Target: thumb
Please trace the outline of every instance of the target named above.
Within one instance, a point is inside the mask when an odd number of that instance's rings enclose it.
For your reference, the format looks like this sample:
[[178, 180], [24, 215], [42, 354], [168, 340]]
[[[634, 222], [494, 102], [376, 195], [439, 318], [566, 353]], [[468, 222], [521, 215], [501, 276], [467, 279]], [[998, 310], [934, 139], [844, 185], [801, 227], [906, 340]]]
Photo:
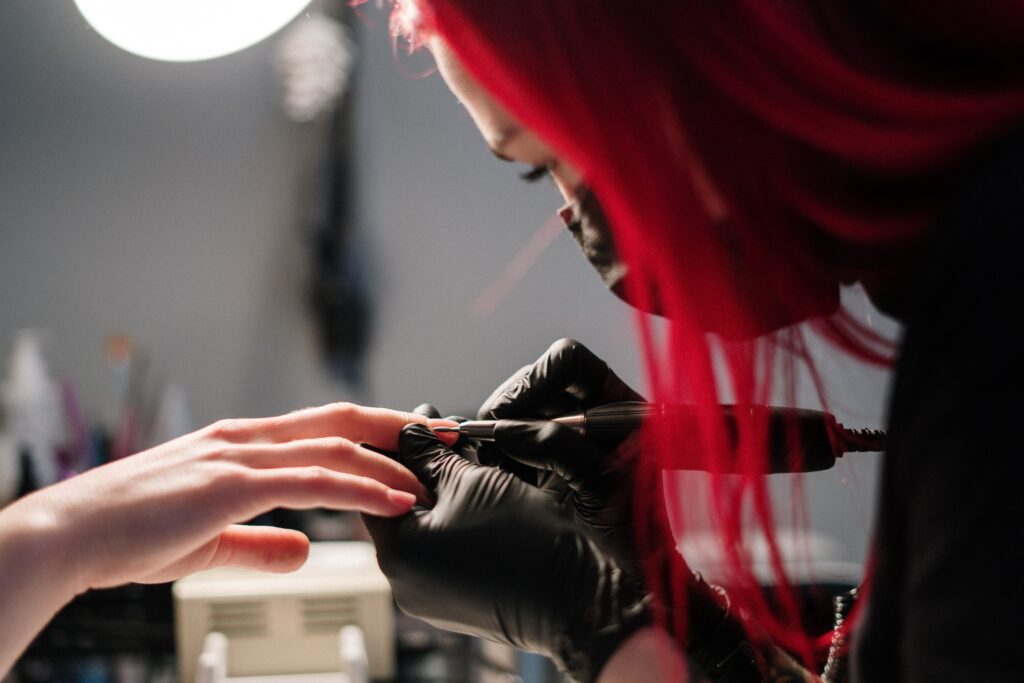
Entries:
[[209, 566], [233, 566], [269, 572], [290, 572], [299, 569], [306, 561], [309, 551], [309, 539], [301, 532], [273, 527], [257, 526], [233, 525], [224, 530], [219, 536], [218, 551]]
[[446, 481], [466, 468], [471, 467], [471, 463], [452, 451], [428, 427], [418, 424], [408, 424], [401, 431], [399, 437], [398, 461], [412, 472], [422, 484], [432, 491], [436, 491]]
[[139, 583], [159, 583], [171, 581], [196, 572], [219, 567], [234, 567], [266, 572], [283, 573], [298, 570], [305, 562], [309, 552], [309, 539], [299, 531], [262, 526], [231, 525], [210, 540], [170, 564], [134, 580]]
[[499, 420], [494, 429], [494, 442], [508, 457], [536, 468], [554, 472], [577, 491], [583, 490], [598, 472], [607, 454], [589, 443], [586, 438], [570, 427], [555, 422], [535, 420], [527, 421]]

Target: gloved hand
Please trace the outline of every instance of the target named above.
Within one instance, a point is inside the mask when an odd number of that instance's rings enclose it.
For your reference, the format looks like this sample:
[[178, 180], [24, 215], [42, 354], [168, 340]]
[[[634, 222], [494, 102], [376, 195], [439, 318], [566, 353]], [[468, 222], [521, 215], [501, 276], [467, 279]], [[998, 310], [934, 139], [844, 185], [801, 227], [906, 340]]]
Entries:
[[[478, 442], [460, 435], [455, 443], [449, 446], [451, 450], [474, 464], [479, 464], [477, 452], [479, 444]], [[422, 403], [411, 411], [413, 414], [420, 415], [429, 419], [446, 419], [460, 424], [469, 420], [470, 418], [454, 415], [452, 416], [442, 417], [441, 413], [437, 407], [430, 403]]]
[[[654, 462], [643, 460], [637, 439], [631, 438], [610, 451], [602, 450], [576, 431], [559, 423], [534, 421], [615, 402], [644, 400], [641, 396], [618, 378], [601, 359], [577, 341], [564, 339], [554, 343], [535, 363], [520, 370], [495, 391], [480, 411], [480, 419], [498, 419], [493, 444], [482, 444], [479, 451], [480, 462], [497, 462], [502, 468], [513, 469], [508, 460], [541, 475], [532, 478], [547, 490], [561, 492], [559, 498], [577, 526], [601, 551], [617, 562], [635, 584], [646, 582], [667, 612], [662, 614], [668, 628], [705, 671], [717, 670], [720, 662], [728, 658], [744, 631], [737, 623], [726, 623], [727, 603], [723, 593], [692, 572], [676, 550], [665, 509], [660, 473]], [[671, 610], [672, 606], [685, 605], [685, 615]]]
[[[661, 612], [658, 620], [678, 641], [696, 666], [716, 680], [744, 682], [765, 679], [744, 641], [746, 634], [740, 622], [730, 616], [726, 595], [690, 569], [676, 550], [665, 511], [659, 471], [639, 468], [644, 465], [636, 440], [630, 439], [611, 452], [602, 451], [572, 429], [554, 423], [500, 420], [495, 433], [496, 442], [480, 447], [480, 461], [497, 462], [503, 470], [520, 467], [515, 476], [500, 475], [518, 487], [525, 480], [537, 480], [551, 499], [559, 501], [558, 508], [597, 547], [600, 554], [622, 569], [620, 584], [644, 592], [643, 586], [654, 587], [659, 605], [652, 604], [652, 595], [645, 598], [653, 611]], [[643, 400], [586, 347], [569, 339], [554, 343], [537, 362], [519, 371], [496, 391], [480, 411], [483, 419], [498, 419], [523, 411], [523, 417], [549, 417], [613, 402]], [[619, 642], [602, 644], [606, 658], [610, 656]], [[432, 418], [440, 415], [420, 408], [415, 411]], [[638, 534], [645, 539], [642, 548], [636, 541]]]
[[444, 446], [428, 429], [410, 425], [401, 432], [398, 457], [433, 494], [436, 502], [431, 509], [419, 508], [400, 518], [363, 517], [377, 548], [378, 560], [402, 609], [439, 627], [486, 638], [547, 655], [579, 681], [593, 681], [616, 648], [635, 631], [650, 622], [647, 592], [578, 530], [554, 497], [500, 469], [472, 464]]
[[[478, 412], [478, 419], [486, 420], [517, 419], [547, 419], [614, 402], [645, 400], [642, 396], [627, 385], [599, 358], [583, 345], [572, 339], [563, 339], [555, 342], [534, 364], [523, 367], [499, 386], [483, 404]], [[481, 463], [514, 469], [517, 473], [525, 472], [514, 464], [510, 465], [501, 450], [485, 444], [480, 448]]]
[[[494, 443], [481, 445], [478, 452], [481, 462], [493, 463], [558, 494], [570, 509], [579, 527], [606, 553], [612, 554], [626, 570], [642, 574], [641, 560], [635, 548], [634, 500], [654, 501], [661, 501], [660, 475], [643, 478], [642, 490], [637, 491], [636, 444], [629, 442], [610, 452], [601, 449], [572, 429], [552, 422], [520, 421], [524, 418], [536, 419], [557, 416], [613, 402], [643, 400], [641, 396], [618, 378], [605, 363], [584, 346], [573, 340], [563, 339], [553, 344], [535, 363], [520, 370], [495, 391], [480, 410], [480, 419], [498, 419]], [[656, 533], [663, 534], [668, 530], [666, 524]]]

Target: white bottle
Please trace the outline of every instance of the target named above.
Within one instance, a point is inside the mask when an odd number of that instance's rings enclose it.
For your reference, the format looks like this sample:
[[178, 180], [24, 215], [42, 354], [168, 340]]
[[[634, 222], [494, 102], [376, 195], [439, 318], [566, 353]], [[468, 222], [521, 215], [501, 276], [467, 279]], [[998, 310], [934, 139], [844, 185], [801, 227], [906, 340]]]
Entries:
[[152, 447], [192, 432], [195, 428], [189, 404], [184, 388], [179, 384], [171, 382], [165, 386], [158, 402], [152, 430], [148, 442]]
[[21, 475], [20, 459], [16, 443], [5, 433], [0, 433], [0, 508], [12, 501], [17, 493]]
[[30, 330], [22, 330], [16, 334], [9, 360], [8, 377], [2, 391], [7, 434], [17, 450], [27, 448], [30, 456], [37, 486], [42, 487], [57, 482], [59, 474], [56, 451], [64, 436], [64, 422], [59, 390], [50, 376], [37, 334]]

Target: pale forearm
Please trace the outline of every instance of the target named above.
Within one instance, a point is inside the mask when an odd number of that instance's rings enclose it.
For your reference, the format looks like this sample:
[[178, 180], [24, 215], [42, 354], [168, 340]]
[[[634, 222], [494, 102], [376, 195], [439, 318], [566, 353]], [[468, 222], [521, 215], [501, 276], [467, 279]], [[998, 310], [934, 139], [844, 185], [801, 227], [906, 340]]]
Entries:
[[654, 628], [645, 628], [636, 632], [618, 649], [605, 666], [598, 678], [598, 683], [631, 683], [641, 680], [653, 683], [685, 680], [685, 661], [675, 642], [664, 631]]
[[[226, 420], [126, 458], [105, 465], [39, 491], [0, 511], [0, 674], [4, 673], [57, 611], [81, 591], [133, 583], [161, 583], [213, 567], [232, 566], [264, 571], [293, 571], [305, 562], [310, 544], [301, 532], [238, 524], [278, 507], [357, 510], [381, 517], [405, 515], [426, 492], [416, 475], [378, 451], [394, 451], [404, 424], [429, 422], [422, 416], [348, 404], [331, 404], [271, 418]], [[435, 426], [455, 424], [441, 420]]]
[[43, 511], [35, 511], [29, 501], [23, 501], [0, 511], [0, 678], [8, 671], [28, 645], [60, 608], [73, 598], [76, 591], [72, 588], [74, 572], [64, 554], [51, 518]]
[[[650, 681], [654, 683], [685, 680], [686, 660], [674, 640], [665, 632], [655, 628], [646, 628], [636, 633], [619, 648], [601, 672], [597, 683], [631, 683], [637, 680]], [[820, 683], [821, 679], [801, 666], [781, 649], [768, 645], [763, 660], [767, 666], [767, 671], [758, 677], [758, 683]]]

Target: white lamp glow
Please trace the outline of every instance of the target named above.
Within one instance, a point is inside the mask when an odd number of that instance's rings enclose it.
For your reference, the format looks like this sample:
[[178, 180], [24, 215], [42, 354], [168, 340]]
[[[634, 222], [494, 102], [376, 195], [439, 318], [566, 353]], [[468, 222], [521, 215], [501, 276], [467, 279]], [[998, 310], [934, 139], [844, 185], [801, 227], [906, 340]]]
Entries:
[[75, 0], [80, 12], [98, 33], [122, 49], [141, 56], [164, 61], [198, 61], [226, 55], [252, 45], [269, 36], [290, 22], [309, 4], [311, 0]]

